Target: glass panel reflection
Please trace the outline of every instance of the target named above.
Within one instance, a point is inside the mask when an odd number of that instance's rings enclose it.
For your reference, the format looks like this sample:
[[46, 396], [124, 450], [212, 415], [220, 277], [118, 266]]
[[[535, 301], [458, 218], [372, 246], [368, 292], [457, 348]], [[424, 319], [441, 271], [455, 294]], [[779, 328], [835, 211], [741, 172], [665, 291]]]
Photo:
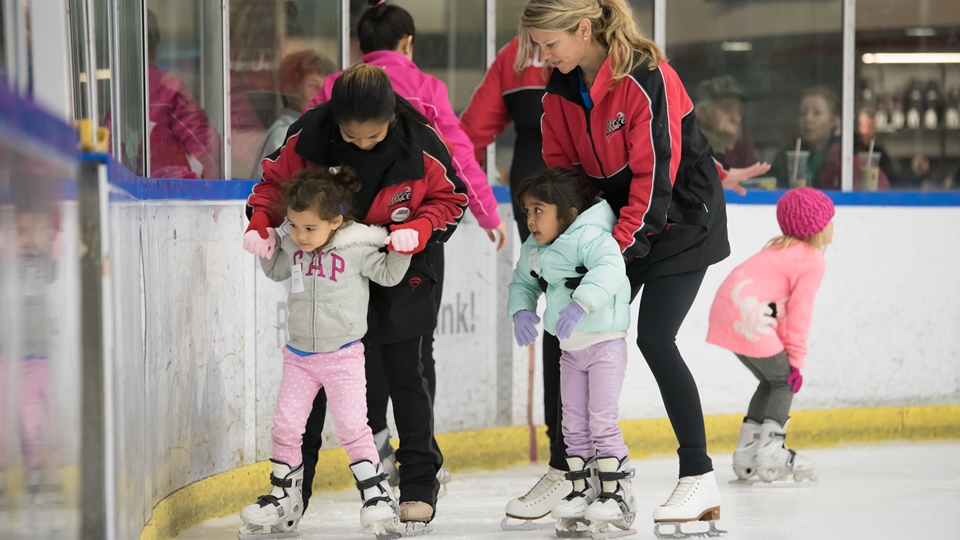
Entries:
[[753, 180], [752, 185], [770, 188], [809, 185], [823, 189], [840, 189], [840, 105], [842, 66], [842, 0], [811, 0], [748, 2], [737, 0], [671, 0], [667, 7], [667, 55], [695, 102], [697, 119], [719, 158], [729, 167], [745, 167], [759, 160], [772, 163], [773, 167], [767, 177]]
[[943, 54], [957, 52], [957, 37], [960, 33], [960, 11], [955, 0], [930, 0], [923, 2], [904, 0], [859, 0], [857, 8], [856, 55], [857, 102], [854, 188], [868, 190], [889, 185], [896, 189], [919, 189], [924, 190], [957, 189], [960, 184], [960, 54]]

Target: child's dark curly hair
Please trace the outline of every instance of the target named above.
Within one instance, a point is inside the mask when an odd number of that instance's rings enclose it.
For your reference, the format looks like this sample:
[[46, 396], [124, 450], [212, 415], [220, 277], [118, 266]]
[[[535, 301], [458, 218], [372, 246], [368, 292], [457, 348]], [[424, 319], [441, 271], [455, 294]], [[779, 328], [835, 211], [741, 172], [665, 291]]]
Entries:
[[314, 210], [322, 220], [331, 221], [342, 215], [345, 221], [355, 220], [353, 214], [354, 196], [360, 189], [361, 185], [354, 169], [345, 166], [338, 168], [332, 168], [303, 169], [294, 175], [293, 179], [284, 185], [284, 198], [278, 209], [280, 215], [285, 215], [288, 208], [298, 212]]
[[519, 183], [514, 198], [518, 206], [523, 207], [524, 199], [529, 196], [548, 204], [556, 205], [558, 210], [558, 218], [563, 226], [563, 231], [572, 224], [570, 209], [576, 209], [578, 217], [595, 203], [595, 194], [583, 173], [578, 170], [570, 170], [559, 168], [551, 168], [534, 174]]

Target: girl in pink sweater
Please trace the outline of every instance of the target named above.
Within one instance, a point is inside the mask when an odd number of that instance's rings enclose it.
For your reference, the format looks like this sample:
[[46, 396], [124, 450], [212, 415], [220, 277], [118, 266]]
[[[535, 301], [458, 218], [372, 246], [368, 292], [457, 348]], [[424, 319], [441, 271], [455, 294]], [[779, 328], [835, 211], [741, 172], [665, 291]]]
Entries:
[[815, 462], [785, 447], [784, 441], [793, 395], [801, 389], [806, 345], [813, 313], [813, 301], [822, 279], [825, 267], [823, 252], [832, 241], [834, 208], [832, 201], [822, 191], [804, 187], [788, 191], [777, 203], [777, 218], [783, 235], [773, 239], [758, 253], [734, 269], [719, 288], [711, 308], [707, 341], [733, 352], [760, 381], [742, 425], [737, 448], [734, 454], [734, 471], [741, 480], [747, 480], [757, 473], [765, 483], [792, 476], [792, 481], [816, 481]]

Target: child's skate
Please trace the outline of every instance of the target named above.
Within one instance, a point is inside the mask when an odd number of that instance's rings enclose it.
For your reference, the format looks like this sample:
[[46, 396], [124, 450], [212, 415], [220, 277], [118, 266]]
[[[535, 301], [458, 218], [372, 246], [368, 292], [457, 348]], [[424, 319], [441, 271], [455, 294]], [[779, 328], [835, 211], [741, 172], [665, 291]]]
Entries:
[[636, 534], [636, 530], [630, 528], [635, 518], [637, 506], [632, 487], [631, 479], [634, 475], [634, 469], [627, 467], [628, 458], [619, 459], [615, 457], [599, 457], [597, 461], [601, 491], [598, 497], [587, 509], [585, 515], [593, 539], [606, 539], [632, 535]]
[[270, 478], [273, 488], [270, 494], [259, 497], [257, 502], [242, 509], [240, 515], [245, 524], [240, 527], [238, 536], [239, 540], [258, 540], [292, 538], [298, 537], [297, 528], [303, 512], [302, 488], [303, 476], [303, 464], [294, 469], [282, 462], [271, 460], [273, 471]]
[[800, 455], [785, 446], [785, 440], [786, 430], [789, 420], [782, 426], [776, 420], [766, 419], [762, 425], [760, 434], [761, 446], [757, 452], [756, 462], [758, 475], [767, 485], [790, 486], [811, 486], [817, 483], [818, 476], [815, 470], [815, 462], [811, 459]]
[[[716, 521], [720, 516], [720, 499], [719, 492], [713, 471], [701, 475], [682, 477], [668, 500], [654, 511], [654, 533], [657, 538], [683, 539], [692, 538], [709, 538], [726, 536], [727, 532], [716, 528]], [[701, 532], [682, 531], [681, 523], [699, 522], [704, 521], [709, 522], [709, 530]], [[665, 525], [673, 527], [673, 533], [665, 533], [660, 530]]]
[[[570, 483], [566, 480], [564, 471], [550, 467], [547, 471], [526, 495], [508, 501], [506, 508], [506, 516], [501, 523], [501, 528], [505, 531], [536, 530], [551, 529], [555, 527], [555, 522], [538, 522], [534, 521], [549, 515], [553, 509], [570, 491]], [[518, 524], [510, 522], [511, 519], [524, 520], [523, 523]]]
[[749, 480], [756, 475], [757, 471], [756, 462], [756, 455], [757, 451], [760, 446], [760, 436], [761, 426], [757, 422], [745, 418], [742, 424], [739, 436], [737, 447], [733, 455], [733, 469], [738, 479], [729, 483], [745, 484]]
[[368, 529], [379, 538], [390, 538], [398, 529], [400, 525], [400, 511], [391, 489], [387, 482], [388, 473], [384, 472], [380, 464], [374, 466], [369, 460], [362, 460], [349, 465], [352, 471], [363, 502], [360, 514], [361, 527]]
[[589, 538], [590, 534], [585, 516], [587, 509], [594, 501], [600, 491], [599, 481], [596, 469], [596, 459], [592, 458], [586, 462], [581, 457], [566, 457], [570, 470], [564, 477], [572, 482], [572, 491], [567, 495], [552, 509], [551, 516], [558, 521], [555, 526], [557, 537], [572, 538]]

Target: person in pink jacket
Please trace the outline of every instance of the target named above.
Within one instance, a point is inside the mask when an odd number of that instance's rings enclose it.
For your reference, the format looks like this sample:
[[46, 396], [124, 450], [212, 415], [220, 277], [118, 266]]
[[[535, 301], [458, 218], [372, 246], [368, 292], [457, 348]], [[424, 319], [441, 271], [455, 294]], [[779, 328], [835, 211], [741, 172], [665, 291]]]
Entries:
[[815, 297], [823, 277], [825, 266], [823, 251], [832, 242], [834, 207], [830, 198], [818, 189], [803, 187], [786, 192], [777, 204], [777, 218], [783, 235], [771, 240], [763, 250], [735, 268], [720, 286], [711, 308], [707, 341], [733, 352], [760, 382], [751, 400], [741, 428], [738, 445], [734, 455], [734, 471], [741, 480], [746, 481], [756, 474], [765, 482], [790, 479], [795, 482], [816, 481], [815, 462], [785, 447], [784, 441], [793, 395], [800, 390]]
[[[383, 0], [369, 0], [370, 7], [364, 11], [357, 24], [357, 31], [363, 62], [385, 70], [396, 93], [404, 98], [430, 121], [450, 148], [454, 167], [457, 174], [466, 184], [470, 209], [492, 242], [497, 242], [497, 251], [504, 247], [507, 236], [506, 226], [498, 214], [496, 201], [485, 173], [476, 161], [473, 143], [461, 128], [459, 119], [452, 110], [444, 83], [420, 70], [412, 60], [415, 25], [409, 12], [398, 6], [385, 4]], [[383, 373], [368, 369], [368, 419], [392, 485], [397, 485], [399, 479], [390, 442], [386, 419], [388, 396], [376, 389], [386, 389]], [[431, 401], [435, 400], [436, 388], [435, 360], [433, 356], [433, 335], [429, 334], [421, 342], [422, 374], [427, 383]], [[440, 309], [444, 263], [443, 244], [432, 244], [427, 247], [437, 278], [435, 293], [435, 306]], [[330, 99], [334, 84], [343, 72], [339, 72], [325, 78], [322, 89], [307, 106], [309, 110]], [[306, 437], [301, 445], [306, 459], [315, 459], [322, 440]], [[326, 403], [325, 393], [321, 391], [314, 402], [314, 409], [322, 410]], [[450, 473], [443, 467], [437, 475], [443, 485], [449, 481]], [[307, 432], [320, 434], [322, 426]]]

